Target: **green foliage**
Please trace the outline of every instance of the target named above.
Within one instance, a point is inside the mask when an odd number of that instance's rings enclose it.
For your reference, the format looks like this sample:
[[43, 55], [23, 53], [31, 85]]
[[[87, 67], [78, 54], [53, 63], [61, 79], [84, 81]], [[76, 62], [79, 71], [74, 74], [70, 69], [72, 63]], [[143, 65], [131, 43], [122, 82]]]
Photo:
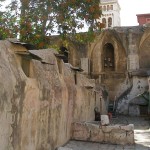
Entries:
[[[49, 47], [49, 43], [51, 34], [55, 33], [59, 34], [61, 38], [65, 41], [69, 38], [82, 43], [94, 40], [95, 33], [100, 31], [101, 26], [97, 21], [101, 15], [101, 11], [99, 7], [99, 0], [44, 0], [46, 1], [40, 0], [13, 0], [7, 8], [5, 12], [1, 12], [0, 17], [0, 34], [3, 39], [7, 37], [19, 37], [22, 41], [31, 43], [35, 45], [39, 48], [44, 48]], [[78, 31], [84, 28], [85, 24], [88, 31], [85, 35], [77, 33]]]

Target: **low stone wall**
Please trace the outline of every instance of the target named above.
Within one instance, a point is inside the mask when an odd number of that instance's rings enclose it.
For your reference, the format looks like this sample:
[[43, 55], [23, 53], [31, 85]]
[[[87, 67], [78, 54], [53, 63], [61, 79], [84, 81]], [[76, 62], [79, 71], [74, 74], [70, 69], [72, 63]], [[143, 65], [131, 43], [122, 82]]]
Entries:
[[75, 122], [77, 123], [73, 123], [72, 128], [73, 130], [72, 135], [72, 139], [75, 140], [87, 141], [94, 142], [110, 143], [113, 144], [119, 144], [123, 145], [128, 144], [134, 144], [134, 125], [131, 124], [127, 125], [116, 125], [102, 126], [98, 124], [83, 122]]

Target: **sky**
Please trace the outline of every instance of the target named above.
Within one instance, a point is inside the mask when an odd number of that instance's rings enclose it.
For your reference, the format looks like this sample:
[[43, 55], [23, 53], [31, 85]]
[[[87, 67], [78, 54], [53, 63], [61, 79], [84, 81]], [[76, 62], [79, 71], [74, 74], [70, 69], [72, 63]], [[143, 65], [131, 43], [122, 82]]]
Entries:
[[121, 26], [134, 26], [138, 25], [136, 14], [139, 14], [150, 13], [150, 0], [118, 0], [119, 3], [121, 8], [120, 14], [121, 20]]

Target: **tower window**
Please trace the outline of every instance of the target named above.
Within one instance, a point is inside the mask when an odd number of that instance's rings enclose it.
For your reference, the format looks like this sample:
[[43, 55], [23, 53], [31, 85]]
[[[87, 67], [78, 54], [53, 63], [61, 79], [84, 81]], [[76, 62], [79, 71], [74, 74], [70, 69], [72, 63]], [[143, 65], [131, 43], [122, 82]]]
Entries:
[[102, 22], [105, 26], [106, 28], [106, 19], [104, 18], [102, 18]]
[[110, 10], [113, 10], [113, 5], [111, 5], [110, 8]]
[[103, 6], [103, 11], [106, 11], [106, 6]]
[[108, 19], [108, 27], [112, 27], [112, 18], [110, 16]]
[[108, 4], [107, 6], [107, 10], [108, 12], [110, 8]]

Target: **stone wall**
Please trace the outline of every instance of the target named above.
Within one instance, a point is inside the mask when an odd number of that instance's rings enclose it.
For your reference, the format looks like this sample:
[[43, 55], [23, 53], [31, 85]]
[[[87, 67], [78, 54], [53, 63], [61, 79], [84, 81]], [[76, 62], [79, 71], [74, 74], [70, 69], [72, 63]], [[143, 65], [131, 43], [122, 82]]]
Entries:
[[[150, 33], [150, 28], [142, 26], [131, 26], [127, 27], [116, 27], [109, 29], [103, 30], [102, 32], [89, 47], [88, 56], [90, 60], [91, 64], [91, 74], [94, 79], [99, 80], [99, 84], [105, 85], [109, 93], [109, 97], [110, 101], [119, 101], [118, 106], [119, 113], [128, 114], [128, 105], [130, 101], [136, 96], [144, 92], [148, 85], [147, 80], [148, 75], [149, 77], [150, 61], [149, 49]], [[108, 55], [104, 56], [104, 52], [109, 50], [114, 52], [114, 69], [107, 69], [108, 65], [107, 62], [105, 68], [105, 56], [107, 57]], [[130, 109], [136, 110], [133, 114], [139, 115], [139, 108], [135, 107]], [[111, 45], [114, 49], [105, 48], [106, 45]], [[138, 74], [132, 74], [134, 72], [143, 72]], [[148, 73], [143, 75], [144, 71]], [[130, 77], [130, 72], [132, 75]]]
[[85, 122], [78, 122], [73, 124], [73, 128], [72, 139], [75, 140], [87, 141], [94, 142], [106, 143], [117, 144], [123, 144], [121, 145], [130, 144], [134, 144], [134, 125], [131, 124], [127, 125], [114, 125], [102, 126], [97, 124]]
[[[95, 95], [92, 89], [91, 84], [93, 85], [93, 81], [91, 81], [84, 76], [79, 74], [77, 78], [79, 82], [75, 84], [75, 72], [71, 68], [69, 64], [65, 64], [54, 56], [56, 52], [51, 49], [45, 50], [33, 50], [29, 52], [19, 44], [13, 44], [7, 41], [0, 41], [0, 113], [0, 140], [1, 150], [30, 150], [28, 149], [37, 150], [54, 150], [55, 148], [64, 144], [71, 138], [71, 124], [75, 121], [81, 121], [94, 120]], [[27, 66], [24, 67], [24, 59], [28, 61]]]

